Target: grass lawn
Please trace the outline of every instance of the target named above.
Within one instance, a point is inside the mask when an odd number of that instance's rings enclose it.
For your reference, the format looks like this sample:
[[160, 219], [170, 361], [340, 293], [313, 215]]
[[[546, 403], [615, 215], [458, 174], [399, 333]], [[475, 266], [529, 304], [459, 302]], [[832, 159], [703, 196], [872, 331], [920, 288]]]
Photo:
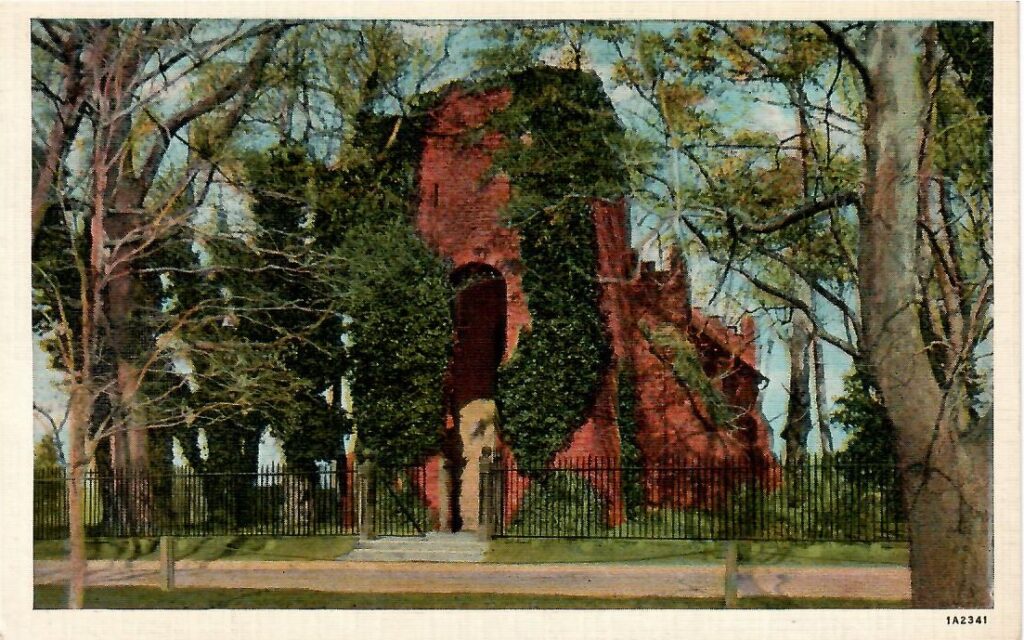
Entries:
[[[332, 560], [354, 548], [356, 540], [355, 536], [319, 536], [297, 537], [245, 536], [212, 536], [214, 537], [176, 538], [175, 550], [177, 559], [206, 561], [215, 560]], [[159, 538], [98, 538], [87, 541], [87, 558], [95, 560], [159, 560]], [[66, 542], [62, 540], [50, 541], [38, 541], [34, 543], [34, 560], [67, 558]]]
[[[495, 539], [485, 557], [489, 562], [504, 563], [624, 562], [631, 564], [675, 564], [720, 563], [723, 558], [723, 544], [718, 542], [670, 540], [525, 539]], [[755, 564], [791, 564], [804, 565], [827, 564], [890, 564], [906, 566], [909, 560], [907, 544], [903, 543], [834, 543], [740, 542], [738, 551], [741, 562]]]
[[[638, 609], [715, 609], [724, 607], [721, 599], [705, 598], [601, 598], [570, 596], [458, 593], [450, 594], [391, 593], [385, 594], [320, 592], [308, 590], [210, 589], [177, 589], [168, 593], [152, 587], [93, 587], [86, 590], [85, 604], [87, 608], [106, 609], [257, 609], [268, 608], [307, 609]], [[905, 608], [910, 603], [902, 602], [826, 598], [808, 599], [781, 598], [745, 598], [739, 600], [739, 608]], [[65, 587], [55, 585], [36, 585], [34, 592], [34, 609], [64, 608]]]
[[[723, 559], [722, 543], [716, 542], [664, 540], [543, 539], [497, 539], [492, 541], [486, 560], [493, 563], [522, 563], [615, 562], [664, 565], [718, 563]], [[176, 556], [180, 559], [206, 561], [215, 560], [332, 560], [350, 551], [357, 541], [354, 536], [275, 537], [268, 536], [217, 536], [201, 538], [176, 538]], [[756, 564], [889, 564], [906, 566], [908, 561], [907, 544], [891, 543], [857, 544], [827, 543], [744, 542], [739, 544], [740, 562]], [[87, 550], [89, 560], [159, 560], [159, 538], [102, 538], [89, 540]], [[65, 541], [37, 541], [34, 545], [34, 559], [66, 559]]]

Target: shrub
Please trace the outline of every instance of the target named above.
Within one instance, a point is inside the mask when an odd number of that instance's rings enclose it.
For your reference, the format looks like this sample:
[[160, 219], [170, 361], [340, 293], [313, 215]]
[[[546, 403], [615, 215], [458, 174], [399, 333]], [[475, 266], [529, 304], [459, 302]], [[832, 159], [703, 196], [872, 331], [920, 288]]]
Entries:
[[509, 536], [523, 536], [586, 537], [599, 534], [607, 528], [607, 501], [586, 479], [569, 471], [553, 471], [533, 481], [524, 496], [523, 501], [508, 531]]

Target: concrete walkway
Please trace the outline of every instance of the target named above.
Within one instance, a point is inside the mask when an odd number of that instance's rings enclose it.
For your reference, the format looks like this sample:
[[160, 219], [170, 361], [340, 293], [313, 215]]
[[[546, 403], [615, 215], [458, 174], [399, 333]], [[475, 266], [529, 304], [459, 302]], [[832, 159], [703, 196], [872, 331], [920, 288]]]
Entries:
[[[217, 561], [205, 562], [182, 560], [176, 564], [176, 586], [272, 589], [288, 588], [338, 592], [383, 593], [391, 592], [555, 594], [601, 597], [700, 597], [719, 598], [723, 596], [724, 569], [722, 565], [649, 566], [612, 564], [471, 564], [322, 561]], [[910, 577], [908, 568], [888, 566], [821, 566], [741, 565], [738, 583], [740, 596], [836, 597], [858, 599], [902, 600], [910, 598]], [[159, 563], [152, 561], [89, 561], [89, 586], [135, 585], [156, 586], [160, 583]], [[35, 584], [55, 584], [67, 581], [66, 560], [35, 561], [34, 578]]]

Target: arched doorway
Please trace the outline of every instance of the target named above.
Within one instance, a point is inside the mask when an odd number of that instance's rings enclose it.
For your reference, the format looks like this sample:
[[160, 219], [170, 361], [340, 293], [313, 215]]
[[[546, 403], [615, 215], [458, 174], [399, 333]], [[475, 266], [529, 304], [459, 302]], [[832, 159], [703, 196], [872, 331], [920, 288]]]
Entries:
[[498, 367], [504, 355], [506, 335], [506, 284], [500, 273], [491, 267], [483, 264], [471, 264], [457, 270], [451, 278], [455, 287], [453, 353], [449, 376], [451, 408], [455, 424], [450, 435], [446, 455], [452, 472], [449, 507], [452, 530], [475, 530], [478, 520], [479, 498], [479, 457], [483, 447], [494, 447], [496, 438], [494, 400]]
[[494, 397], [497, 369], [505, 351], [506, 311], [506, 284], [500, 273], [487, 265], [471, 264], [457, 270], [452, 277], [456, 292], [454, 313], [455, 329], [452, 368], [451, 375], [453, 400], [457, 410], [472, 400]]

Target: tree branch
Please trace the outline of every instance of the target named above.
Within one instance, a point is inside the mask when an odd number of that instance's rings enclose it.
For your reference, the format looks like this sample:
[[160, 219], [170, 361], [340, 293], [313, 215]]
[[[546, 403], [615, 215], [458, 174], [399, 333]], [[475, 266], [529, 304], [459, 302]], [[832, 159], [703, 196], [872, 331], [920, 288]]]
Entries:
[[[825, 330], [817, 320], [806, 302], [761, 279], [738, 264], [732, 264], [731, 269], [745, 277], [749, 282], [762, 291], [785, 302], [790, 306], [804, 312], [814, 325], [819, 337], [840, 349], [852, 357], [858, 357], [860, 351], [852, 342], [843, 339]], [[719, 265], [725, 262], [711, 251], [706, 236], [690, 221], [684, 216], [679, 217], [688, 229], [703, 245], [709, 259]]]
[[62, 42], [67, 62], [64, 66], [60, 102], [54, 122], [47, 137], [45, 145], [45, 155], [32, 192], [31, 210], [32, 232], [34, 238], [43, 222], [47, 203], [58, 169], [75, 137], [82, 118], [85, 95], [81, 66], [78, 60], [80, 44], [77, 39], [70, 36]]
[[853, 191], [848, 191], [835, 194], [826, 198], [805, 204], [794, 210], [763, 223], [754, 222], [750, 220], [742, 221], [737, 227], [738, 232], [767, 233], [775, 232], [829, 210], [858, 203], [860, 197], [858, 193]]
[[843, 55], [857, 71], [865, 91], [865, 97], [869, 100], [873, 100], [875, 96], [875, 92], [869, 71], [854, 49], [844, 37], [833, 29], [826, 21], [815, 21], [815, 23], [826, 35]]
[[[272, 55], [274, 42], [284, 30], [284, 26], [279, 25], [274, 29], [270, 30], [260, 36], [251, 59], [244, 69], [236, 74], [211, 94], [197, 101], [173, 115], [163, 123], [157, 123], [161, 130], [161, 135], [143, 164], [140, 174], [140, 181], [143, 186], [151, 183], [175, 133], [187, 124], [199, 117], [208, 113], [240, 92], [244, 93], [242, 102], [246, 102], [254, 88], [255, 81], [259, 76]], [[228, 116], [230, 120], [237, 123], [237, 111]]]

